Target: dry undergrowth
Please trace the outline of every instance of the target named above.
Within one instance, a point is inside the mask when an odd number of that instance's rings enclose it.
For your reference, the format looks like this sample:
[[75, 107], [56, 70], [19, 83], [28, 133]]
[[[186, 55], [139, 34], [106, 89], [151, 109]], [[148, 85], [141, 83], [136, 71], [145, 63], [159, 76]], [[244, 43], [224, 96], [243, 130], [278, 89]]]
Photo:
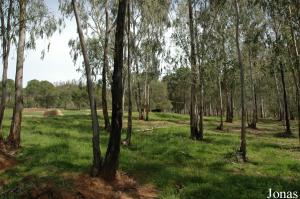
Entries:
[[116, 180], [110, 183], [106, 182], [100, 178], [93, 178], [88, 175], [84, 174], [77, 177], [71, 179], [73, 185], [71, 189], [62, 188], [57, 186], [53, 182], [49, 181], [38, 184], [40, 185], [33, 186], [33, 188], [22, 195], [22, 198], [41, 199], [49, 199], [53, 198], [58, 199], [152, 199], [157, 198], [157, 192], [155, 188], [151, 185], [139, 185], [136, 181], [124, 174], [119, 174]]
[[17, 164], [17, 161], [11, 156], [0, 151], [0, 171], [3, 171], [7, 169], [12, 167]]
[[54, 109], [52, 110], [48, 110], [43, 113], [44, 118], [45, 117], [54, 116], [63, 116], [62, 110], [61, 112], [59, 109]]

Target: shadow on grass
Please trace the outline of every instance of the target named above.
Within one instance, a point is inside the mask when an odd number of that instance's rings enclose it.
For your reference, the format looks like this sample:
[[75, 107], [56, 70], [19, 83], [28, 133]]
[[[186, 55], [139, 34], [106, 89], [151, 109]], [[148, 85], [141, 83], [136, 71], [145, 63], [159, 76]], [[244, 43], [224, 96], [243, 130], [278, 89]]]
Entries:
[[280, 138], [296, 138], [296, 136], [291, 133], [282, 132], [273, 134], [275, 136], [273, 137]]

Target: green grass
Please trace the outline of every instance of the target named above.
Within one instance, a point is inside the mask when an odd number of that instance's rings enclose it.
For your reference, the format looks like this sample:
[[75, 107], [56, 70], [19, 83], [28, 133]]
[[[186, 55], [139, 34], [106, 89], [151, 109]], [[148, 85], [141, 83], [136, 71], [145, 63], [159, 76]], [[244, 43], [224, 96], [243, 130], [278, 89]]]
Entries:
[[[162, 113], [150, 113], [150, 122], [137, 121], [137, 113], [134, 113], [132, 146], [121, 148], [120, 169], [133, 177], [142, 184], [151, 183], [159, 190], [160, 198], [172, 199], [181, 198], [226, 198], [231, 199], [236, 198], [240, 199], [247, 198], [266, 198], [269, 188], [280, 191], [300, 191], [300, 152], [298, 138], [279, 138], [274, 136], [285, 128], [276, 121], [266, 120], [258, 124], [259, 131], [252, 131], [247, 135], [249, 163], [238, 163], [234, 154], [239, 145], [239, 121], [232, 124], [225, 123], [225, 132], [215, 131], [218, 121], [217, 117], [205, 118], [205, 140], [201, 142], [189, 139], [189, 117], [185, 115]], [[89, 171], [92, 157], [91, 137], [91, 124], [88, 111], [64, 111], [64, 117], [43, 118], [40, 113], [25, 113], [23, 122], [22, 139], [22, 148], [17, 156], [19, 164], [15, 167], [0, 174], [0, 179], [5, 179], [7, 184], [0, 191], [8, 190], [19, 184], [25, 177], [34, 176], [39, 179], [48, 178], [62, 185], [68, 184], [63, 176], [78, 174]], [[104, 155], [109, 134], [101, 130], [101, 150]], [[7, 111], [3, 131], [8, 132], [11, 111]], [[103, 126], [102, 113], [100, 113], [101, 124]], [[140, 131], [153, 128], [153, 131]], [[126, 127], [126, 116], [123, 123]]]

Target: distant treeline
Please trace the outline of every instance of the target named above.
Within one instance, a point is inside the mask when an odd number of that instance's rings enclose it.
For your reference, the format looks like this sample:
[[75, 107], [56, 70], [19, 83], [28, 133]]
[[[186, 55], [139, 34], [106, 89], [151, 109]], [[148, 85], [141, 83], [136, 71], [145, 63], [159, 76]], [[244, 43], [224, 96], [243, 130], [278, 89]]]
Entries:
[[[23, 99], [24, 103], [24, 107], [29, 108], [52, 108], [75, 109], [84, 109], [89, 108], [88, 96], [85, 84], [80, 81], [73, 80], [64, 82], [54, 83], [54, 84], [50, 82], [45, 80], [41, 81], [37, 80], [31, 80], [23, 90], [24, 97]], [[151, 92], [151, 110], [162, 111], [171, 111], [172, 107], [170, 102], [167, 96], [167, 88], [165, 83], [158, 80], [154, 81], [154, 79], [151, 83], [152, 87]], [[8, 87], [7, 104], [8, 107], [12, 108], [14, 103], [14, 80], [8, 78], [7, 87]], [[101, 97], [102, 93], [102, 85], [94, 83], [95, 92], [95, 96], [97, 104], [97, 107], [101, 107], [102, 101]], [[107, 94], [107, 99], [109, 106], [108, 108], [111, 109], [111, 94], [109, 91]], [[124, 106], [127, 107], [127, 101], [124, 97]], [[126, 95], [126, 87], [124, 93]], [[2, 89], [0, 86], [0, 90]]]

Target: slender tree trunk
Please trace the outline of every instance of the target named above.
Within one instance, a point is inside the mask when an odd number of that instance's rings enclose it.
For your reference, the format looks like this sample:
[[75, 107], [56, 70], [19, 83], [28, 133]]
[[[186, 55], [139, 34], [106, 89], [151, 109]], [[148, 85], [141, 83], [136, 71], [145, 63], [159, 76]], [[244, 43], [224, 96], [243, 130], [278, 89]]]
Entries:
[[[296, 60], [295, 63], [295, 67], [297, 72], [298, 80], [298, 84], [297, 82], [297, 78], [293, 78], [295, 79], [295, 83], [297, 96], [297, 100], [298, 116], [298, 127], [299, 143], [300, 141], [300, 56], [297, 43], [297, 39], [296, 41], [292, 20], [292, 13], [290, 5], [289, 7], [289, 11], [290, 25], [290, 29], [293, 42], [293, 47]], [[296, 77], [295, 73], [294, 71], [294, 76]]]
[[91, 76], [91, 71], [90, 64], [87, 52], [87, 48], [84, 37], [82, 29], [76, 1], [72, 0], [72, 4], [76, 21], [78, 33], [80, 41], [81, 48], [84, 60], [85, 70], [87, 82], [87, 89], [89, 97], [91, 116], [92, 122], [93, 136], [92, 140], [93, 146], [93, 158], [92, 173], [91, 171], [92, 176], [96, 176], [99, 172], [101, 168], [101, 158], [99, 128], [99, 124], [97, 114], [97, 110], [95, 100], [95, 98]]
[[20, 21], [19, 26], [19, 38], [17, 52], [16, 74], [15, 79], [15, 103], [13, 111], [13, 115], [10, 129], [10, 133], [7, 140], [9, 146], [16, 149], [19, 148], [21, 139], [20, 135], [21, 135], [22, 112], [23, 108], [23, 96], [22, 92], [23, 84], [23, 77], [24, 55], [25, 48], [26, 30], [26, 8], [27, 0], [20, 0], [19, 3], [20, 14], [19, 17]]
[[191, 57], [190, 55], [192, 81], [191, 84], [191, 98], [190, 117], [190, 124], [191, 138], [194, 139], [203, 139], [200, 134], [198, 129], [197, 122], [197, 106], [196, 93], [197, 75], [196, 62], [195, 47], [195, 43], [194, 24], [193, 13], [192, 0], [188, 0], [189, 14], [189, 24], [190, 34], [191, 42], [190, 40], [191, 50]]
[[[199, 133], [200, 138], [202, 138], [204, 133], [203, 119], [204, 109], [204, 80], [203, 73], [204, 73], [201, 59], [203, 59], [204, 55], [203, 56], [204, 46], [204, 36], [206, 33], [206, 29], [204, 25], [203, 32], [201, 47], [202, 51], [200, 54], [200, 48], [198, 36], [198, 32], [197, 25], [195, 27], [196, 47], [196, 51], [198, 63], [199, 82], [199, 92], [200, 90], [198, 105], [198, 110], [199, 122], [198, 120], [199, 126]], [[202, 54], [202, 58], [200, 55]]]
[[11, 40], [11, 18], [13, 11], [13, 0], [10, 0], [9, 3], [8, 14], [7, 18], [7, 22], [5, 25], [5, 20], [3, 8], [3, 1], [1, 1], [0, 8], [1, 23], [2, 49], [2, 60], [3, 64], [2, 81], [2, 94], [0, 106], [0, 145], [3, 140], [2, 129], [2, 125], [4, 117], [4, 113], [6, 105], [7, 97], [7, 81], [8, 65], [8, 61], [10, 52]]
[[147, 65], [146, 72], [146, 78], [144, 88], [144, 117], [145, 115], [144, 120], [147, 121], [149, 120], [149, 105], [148, 101], [149, 102], [148, 98], [149, 94], [148, 95], [149, 89], [148, 74], [148, 67]]
[[[137, 110], [139, 113], [140, 115], [139, 109], [140, 111], [140, 106], [138, 100], [138, 93], [136, 90], [134, 93], [135, 97], [135, 99]], [[139, 118], [140, 118], [140, 117], [139, 116]]]
[[233, 122], [234, 114], [234, 98], [233, 100], [234, 93], [234, 89], [232, 86], [230, 96], [230, 107], [231, 105], [230, 112], [231, 110], [230, 115], [230, 121], [228, 121], [232, 123]]
[[280, 96], [280, 92], [279, 88], [278, 81], [275, 69], [274, 71], [274, 76], [276, 88], [277, 94], [278, 103], [278, 107], [279, 111], [278, 109], [279, 117], [279, 121], [283, 121], [283, 114], [284, 116], [282, 106], [282, 101]]
[[248, 126], [253, 129], [256, 129], [257, 117], [256, 95], [255, 90], [255, 85], [253, 77], [252, 62], [251, 51], [249, 48], [249, 60], [250, 76], [251, 87], [252, 99], [252, 118], [250, 122], [249, 124], [248, 122]]
[[149, 117], [150, 107], [150, 86], [148, 81], [147, 86], [146, 90], [147, 89], [146, 95], [147, 93], [146, 98], [146, 105], [147, 103], [146, 108], [146, 112], [145, 121], [149, 121]]
[[131, 143], [132, 125], [132, 107], [131, 90], [131, 56], [130, 51], [131, 47], [130, 42], [130, 22], [131, 24], [130, 16], [131, 18], [130, 9], [130, 0], [128, 0], [127, 13], [128, 22], [127, 20], [128, 30], [128, 45], [127, 50], [128, 55], [127, 59], [128, 63], [127, 62], [128, 68], [128, 76], [127, 74], [128, 82], [128, 122], [127, 133], [125, 143], [126, 141], [126, 145], [130, 145]]
[[134, 55], [135, 61], [136, 71], [137, 85], [136, 98], [137, 108], [139, 115], [139, 120], [143, 120], [144, 118], [143, 112], [142, 109], [142, 103], [141, 92], [141, 88], [139, 76], [139, 68], [137, 56], [136, 52], [135, 35], [135, 26], [136, 22], [134, 18], [133, 17], [132, 26], [133, 30], [133, 34], [134, 34], [132, 38], [132, 47], [133, 45], [132, 51]]
[[290, 135], [291, 133], [289, 117], [288, 102], [286, 88], [285, 80], [284, 71], [283, 63], [281, 61], [280, 63], [280, 68], [281, 78], [283, 90], [283, 97], [285, 113], [286, 130], [285, 134]]
[[[124, 112], [125, 105], [125, 101], [126, 89], [127, 89], [126, 84], [126, 79], [127, 81], [126, 74], [126, 70], [125, 69], [127, 68], [124, 68], [123, 74], [124, 73], [122, 81], [123, 83], [122, 82], [123, 86], [123, 90], [121, 91], [123, 91], [122, 96], [122, 108], [123, 110], [122, 111]], [[124, 50], [123, 54], [125, 54], [126, 51]], [[125, 63], [125, 60], [124, 61]]]
[[104, 63], [103, 61], [102, 76], [102, 107], [106, 131], [110, 132], [111, 128], [109, 118], [107, 103], [107, 78], [108, 60], [108, 51], [109, 33], [110, 35], [109, 26], [109, 22], [108, 5], [109, 1], [107, 0], [106, 0], [105, 5], [105, 15], [106, 27], [104, 45], [104, 53], [103, 57]]
[[294, 69], [292, 69], [293, 76], [295, 87], [296, 85], [296, 101], [297, 105], [298, 117], [298, 127], [299, 143], [300, 141], [300, 91], [299, 87], [300, 83], [298, 86], [296, 74]]
[[117, 22], [115, 38], [115, 44], [114, 67], [113, 75], [112, 92], [112, 132], [111, 130], [108, 146], [102, 171], [102, 176], [107, 180], [111, 180], [115, 179], [117, 168], [118, 170], [119, 163], [120, 143], [121, 139], [122, 121], [123, 112], [122, 111], [122, 97], [123, 84], [122, 80], [123, 66], [123, 54], [124, 38], [125, 20], [127, 0], [119, 0], [118, 12], [117, 17]]
[[225, 122], [229, 122], [230, 120], [230, 111], [231, 113], [230, 108], [230, 97], [229, 92], [227, 86], [226, 87], [225, 93], [226, 101], [226, 117]]
[[260, 114], [262, 119], [263, 118], [265, 117], [264, 110], [264, 101], [262, 97], [261, 98], [261, 114]]
[[220, 102], [220, 125], [216, 128], [219, 130], [223, 130], [224, 125], [223, 124], [223, 104], [222, 93], [221, 78], [221, 74], [220, 72], [218, 79], [219, 96]]
[[210, 99], [209, 106], [209, 116], [212, 116], [213, 114], [212, 106], [211, 101]]
[[142, 108], [142, 103], [141, 90], [141, 86], [139, 78], [139, 71], [138, 67], [139, 68], [137, 63], [136, 62], [136, 67], [137, 73], [136, 71], [137, 79], [137, 100], [138, 108], [139, 116], [139, 120], [144, 120], [144, 116]]
[[243, 161], [245, 161], [247, 160], [246, 153], [246, 129], [245, 124], [246, 120], [245, 103], [245, 94], [244, 75], [244, 69], [241, 52], [240, 49], [240, 45], [239, 41], [240, 33], [239, 27], [240, 21], [239, 10], [239, 6], [238, 1], [240, 0], [235, 0], [235, 4], [236, 20], [236, 43], [238, 59], [239, 64], [240, 68], [240, 72], [241, 90], [241, 138], [240, 151], [242, 155]]

